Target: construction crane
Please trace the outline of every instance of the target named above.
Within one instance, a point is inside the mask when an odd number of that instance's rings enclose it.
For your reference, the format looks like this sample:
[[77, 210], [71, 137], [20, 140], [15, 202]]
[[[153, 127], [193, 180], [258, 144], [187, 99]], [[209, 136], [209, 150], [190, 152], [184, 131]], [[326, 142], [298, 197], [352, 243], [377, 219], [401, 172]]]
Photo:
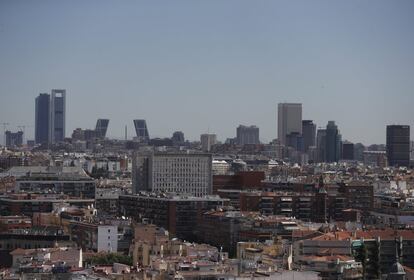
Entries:
[[6, 146], [6, 137], [5, 133], [8, 125], [10, 124], [6, 122], [4, 122], [0, 123], [2, 126], [3, 124], [3, 128], [4, 142], [4, 146]]

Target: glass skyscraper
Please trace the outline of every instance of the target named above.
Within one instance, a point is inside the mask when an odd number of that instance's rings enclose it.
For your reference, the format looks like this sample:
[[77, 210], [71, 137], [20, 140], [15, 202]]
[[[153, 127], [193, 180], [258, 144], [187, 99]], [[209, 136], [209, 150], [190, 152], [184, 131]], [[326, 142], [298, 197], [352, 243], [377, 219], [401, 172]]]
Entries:
[[50, 111], [49, 113], [50, 107], [50, 95], [46, 93], [41, 93], [35, 100], [35, 140], [36, 144], [47, 144], [49, 139], [49, 121]]

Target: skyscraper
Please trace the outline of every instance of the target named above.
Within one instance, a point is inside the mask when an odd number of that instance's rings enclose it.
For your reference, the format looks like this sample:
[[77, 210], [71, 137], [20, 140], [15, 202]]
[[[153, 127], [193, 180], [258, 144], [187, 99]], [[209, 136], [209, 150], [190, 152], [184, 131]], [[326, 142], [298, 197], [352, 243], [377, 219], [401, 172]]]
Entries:
[[325, 162], [326, 160], [326, 129], [318, 129], [317, 132], [317, 139], [316, 143], [317, 147], [317, 161], [320, 162]]
[[146, 120], [142, 119], [137, 119], [133, 121], [134, 123], [135, 128], [137, 137], [139, 142], [148, 143], [149, 141], [149, 135], [147, 127]]
[[35, 100], [35, 140], [36, 144], [44, 144], [48, 143], [49, 139], [49, 129], [50, 107], [50, 95], [46, 93], [41, 93]]
[[253, 125], [249, 126], [239, 125], [237, 128], [237, 134], [236, 138], [239, 145], [252, 144], [260, 144], [259, 135], [259, 129], [258, 127]]
[[341, 154], [341, 136], [339, 132], [338, 128], [334, 121], [329, 121], [326, 128], [326, 162], [337, 162], [340, 160]]
[[14, 132], [14, 133], [10, 131], [6, 131], [5, 133], [6, 139], [6, 147], [18, 147], [22, 146], [23, 142], [23, 131]]
[[200, 140], [202, 148], [203, 151], [208, 152], [211, 150], [211, 146], [216, 144], [217, 142], [217, 138], [216, 134], [201, 134], [200, 136]]
[[106, 134], [109, 123], [109, 119], [98, 119], [96, 125], [95, 131], [96, 133], [96, 137], [102, 139], [106, 137]]
[[291, 133], [297, 133], [302, 134], [302, 104], [298, 103], [278, 103], [278, 139], [281, 144], [286, 145], [286, 136]]
[[66, 90], [62, 89], [52, 89], [51, 95], [50, 106], [49, 132], [49, 139], [50, 143], [54, 143], [59, 142], [64, 140], [65, 136], [65, 123], [66, 119], [65, 117], [66, 111], [65, 100], [66, 94]]
[[388, 125], [386, 129], [386, 145], [387, 155], [388, 161], [390, 166], [409, 166], [410, 156], [410, 127], [407, 125]]
[[346, 141], [344, 141], [342, 145], [342, 159], [347, 160], [354, 160], [354, 144], [350, 142]]
[[316, 126], [313, 122], [312, 120], [303, 120], [302, 122], [302, 126], [303, 144], [304, 152], [308, 152], [310, 146], [315, 146], [316, 132]]

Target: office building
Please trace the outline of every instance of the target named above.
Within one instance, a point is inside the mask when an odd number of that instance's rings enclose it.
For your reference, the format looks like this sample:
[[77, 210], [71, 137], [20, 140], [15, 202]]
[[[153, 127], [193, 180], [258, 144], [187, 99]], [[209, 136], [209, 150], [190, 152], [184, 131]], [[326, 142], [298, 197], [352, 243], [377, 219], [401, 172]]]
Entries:
[[137, 119], [133, 121], [136, 132], [138, 142], [147, 143], [149, 142], [149, 136], [146, 120], [142, 119]]
[[63, 141], [65, 137], [65, 132], [66, 126], [65, 128], [66, 118], [66, 90], [62, 89], [52, 89], [50, 103], [49, 131], [49, 142], [54, 143]]
[[175, 131], [173, 134], [171, 139], [172, 139], [174, 145], [183, 145], [185, 141], [184, 133], [181, 131]]
[[216, 144], [217, 142], [217, 138], [216, 134], [201, 134], [200, 136], [200, 140], [202, 149], [204, 152], [208, 152], [211, 150], [211, 146]]
[[325, 162], [326, 160], [326, 129], [318, 129], [317, 132], [317, 136], [316, 151], [317, 155], [316, 157], [318, 162]]
[[278, 103], [278, 139], [281, 144], [286, 145], [286, 136], [291, 133], [297, 133], [302, 134], [302, 104], [298, 103]]
[[171, 236], [181, 238], [185, 240], [194, 240], [197, 224], [202, 213], [214, 209], [228, 205], [228, 199], [224, 199], [217, 196], [210, 196], [198, 197], [179, 195], [165, 194], [156, 196], [146, 193], [142, 193], [137, 195], [119, 195], [120, 215], [133, 218], [136, 221], [146, 221], [168, 230]]
[[345, 160], [354, 160], [354, 144], [350, 142], [347, 141], [342, 144], [342, 159]]
[[386, 129], [386, 145], [387, 155], [388, 161], [390, 166], [404, 166], [408, 167], [410, 159], [410, 127], [407, 125], [388, 125]]
[[341, 136], [339, 132], [338, 128], [334, 121], [329, 121], [326, 128], [326, 162], [338, 162], [341, 157]]
[[109, 119], [98, 119], [96, 125], [95, 131], [96, 133], [96, 137], [102, 139], [104, 139], [106, 136], [107, 130], [109, 123]]
[[296, 151], [304, 152], [303, 136], [300, 134], [296, 132], [292, 132], [286, 136], [286, 141], [285, 145], [289, 147], [291, 147]]
[[249, 126], [239, 125], [237, 128], [237, 142], [239, 145], [254, 144], [260, 144], [259, 135], [259, 128], [256, 126]]
[[36, 144], [44, 144], [48, 143], [49, 137], [49, 129], [50, 107], [50, 95], [46, 93], [41, 93], [35, 100], [35, 140]]
[[137, 152], [133, 158], [133, 168], [132, 172], [133, 190], [135, 194], [141, 191], [158, 192], [188, 194], [199, 197], [212, 193], [212, 156], [208, 154], [169, 153]]
[[316, 124], [314, 124], [312, 120], [303, 120], [302, 123], [302, 130], [303, 142], [303, 146], [304, 152], [308, 152], [309, 148], [310, 147], [315, 146], [316, 136]]
[[39, 166], [16, 166], [0, 174], [0, 177], [9, 176], [13, 176], [15, 179], [15, 191], [20, 192], [47, 193], [52, 191], [56, 193], [70, 195], [71, 197], [94, 198], [95, 196], [95, 180], [88, 175], [82, 168], [78, 167]]
[[23, 132], [21, 131], [15, 132], [7, 131], [5, 132], [6, 142], [6, 147], [18, 147], [22, 146], [23, 142]]

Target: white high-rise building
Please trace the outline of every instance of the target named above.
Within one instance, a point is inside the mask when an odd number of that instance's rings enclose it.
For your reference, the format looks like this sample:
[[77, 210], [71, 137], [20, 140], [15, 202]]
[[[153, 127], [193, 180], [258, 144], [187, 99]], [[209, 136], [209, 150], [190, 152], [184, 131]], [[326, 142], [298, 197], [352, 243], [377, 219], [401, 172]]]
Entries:
[[281, 144], [286, 145], [286, 136], [292, 133], [297, 133], [302, 134], [302, 103], [278, 103], [278, 139]]

